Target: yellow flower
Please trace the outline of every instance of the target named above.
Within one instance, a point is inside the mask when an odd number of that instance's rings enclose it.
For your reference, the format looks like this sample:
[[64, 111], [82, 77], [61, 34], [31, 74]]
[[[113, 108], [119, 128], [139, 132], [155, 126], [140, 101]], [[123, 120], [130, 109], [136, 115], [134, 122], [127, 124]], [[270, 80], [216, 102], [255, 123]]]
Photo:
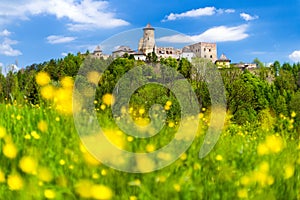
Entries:
[[9, 143], [4, 145], [2, 150], [5, 157], [6, 156], [8, 158], [12, 159], [16, 157], [17, 155], [17, 149], [13, 143]]
[[84, 159], [86, 162], [88, 164], [92, 166], [97, 166], [101, 164], [99, 160], [98, 160], [92, 155], [88, 152], [87, 152], [83, 154]]
[[222, 161], [223, 159], [223, 157], [222, 156], [218, 154], [215, 159], [218, 161]]
[[127, 184], [130, 186], [141, 186], [141, 181], [138, 179], [131, 181]]
[[50, 189], [46, 189], [45, 191], [44, 189], [44, 194], [45, 198], [50, 199], [54, 199], [56, 196], [56, 194], [54, 190]]
[[46, 132], [48, 128], [48, 125], [46, 121], [42, 120], [40, 121], [39, 121], [38, 125], [38, 129], [42, 132]]
[[287, 179], [291, 178], [294, 174], [295, 168], [292, 164], [288, 164], [284, 165], [284, 178]]
[[36, 160], [33, 158], [29, 156], [24, 156], [24, 158], [23, 156], [19, 162], [19, 166], [22, 171], [29, 174], [36, 174], [37, 169], [37, 165], [38, 165]]
[[38, 169], [38, 178], [42, 181], [46, 182], [50, 182], [53, 178], [51, 171], [47, 168], [46, 167], [42, 167]]
[[73, 77], [65, 76], [67, 77], [63, 77], [60, 82], [63, 88], [70, 89], [72, 89], [74, 84], [74, 82], [72, 78]]
[[240, 179], [240, 183], [245, 186], [248, 186], [251, 182], [251, 180], [248, 176], [244, 175], [246, 176], [242, 176]]
[[238, 197], [242, 199], [244, 198], [248, 198], [248, 193], [247, 189], [239, 189], [237, 193]]
[[101, 175], [104, 176], [106, 176], [107, 175], [107, 171], [104, 169], [101, 170]]
[[31, 134], [32, 137], [37, 140], [40, 139], [40, 135], [35, 131], [32, 131]]
[[283, 148], [283, 143], [282, 139], [278, 136], [279, 137], [272, 135], [266, 137], [266, 144], [270, 151], [274, 153], [279, 153]]
[[183, 153], [180, 157], [181, 160], [186, 160], [187, 158], [187, 154], [185, 153]]
[[43, 86], [40, 91], [41, 93], [41, 95], [44, 99], [49, 100], [53, 98], [55, 93], [55, 88], [51, 85], [45, 85], [47, 86]]
[[91, 195], [94, 199], [103, 200], [108, 200], [112, 198], [113, 194], [112, 190], [108, 187], [103, 185], [97, 184], [98, 185], [93, 185], [91, 188]]
[[80, 180], [75, 186], [75, 192], [80, 196], [83, 198], [90, 198], [92, 194], [91, 193], [91, 188], [93, 184], [91, 181], [87, 180]]
[[39, 72], [36, 76], [36, 81], [38, 85], [43, 86], [49, 84], [50, 80], [51, 80], [49, 74], [46, 72]]
[[170, 110], [170, 106], [166, 105], [164, 107], [165, 110]]
[[181, 188], [182, 187], [178, 184], [174, 184], [173, 187], [175, 190], [175, 191], [180, 192]]
[[22, 189], [24, 184], [23, 181], [23, 180], [20, 175], [16, 174], [12, 174], [8, 176], [7, 183], [9, 187], [10, 190], [20, 190]]
[[64, 166], [66, 162], [64, 161], [66, 160], [60, 159], [59, 164], [63, 166], [63, 164]]
[[147, 152], [151, 152], [155, 151], [155, 145], [151, 144], [147, 144], [146, 146], [146, 150]]
[[171, 106], [172, 105], [172, 101], [168, 100], [166, 103], [166, 106]]
[[129, 200], [137, 200], [137, 197], [135, 196], [131, 196], [130, 195]]
[[0, 183], [2, 183], [6, 181], [5, 175], [3, 171], [1, 169], [0, 172]]
[[296, 117], [296, 113], [293, 111], [291, 114], [291, 116], [292, 118]]
[[5, 137], [6, 135], [6, 129], [4, 127], [0, 126], [0, 139]]
[[139, 110], [139, 114], [142, 115], [145, 113], [145, 109], [144, 108], [140, 108]]
[[258, 155], [264, 155], [269, 154], [269, 149], [265, 143], [262, 143], [258, 145], [257, 150]]
[[172, 128], [175, 126], [175, 123], [173, 122], [169, 122], [168, 125], [171, 129]]
[[114, 98], [112, 94], [108, 94], [108, 93], [104, 95], [103, 95], [102, 99], [104, 104], [108, 105], [108, 106], [113, 104], [114, 102]]

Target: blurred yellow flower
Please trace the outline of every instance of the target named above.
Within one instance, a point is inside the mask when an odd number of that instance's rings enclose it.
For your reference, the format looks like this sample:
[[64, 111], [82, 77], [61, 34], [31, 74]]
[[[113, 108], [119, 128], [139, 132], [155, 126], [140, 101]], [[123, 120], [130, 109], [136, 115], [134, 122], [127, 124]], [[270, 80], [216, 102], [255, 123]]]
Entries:
[[86, 163], [92, 166], [96, 166], [101, 164], [99, 160], [98, 160], [92, 155], [88, 152], [87, 152], [83, 154], [84, 159]]
[[38, 167], [37, 161], [33, 158], [29, 156], [25, 156], [21, 158], [19, 162], [19, 166], [22, 171], [29, 174], [36, 174], [37, 170], [37, 165]]
[[43, 86], [49, 84], [50, 80], [51, 80], [49, 74], [46, 72], [40, 71], [42, 72], [39, 72], [36, 76], [36, 81], [38, 85]]
[[131, 186], [141, 186], [141, 181], [139, 179], [135, 179], [135, 180], [129, 182], [128, 185]]
[[237, 193], [238, 197], [242, 199], [248, 198], [248, 193], [247, 189], [239, 189]]
[[38, 129], [42, 132], [46, 132], [48, 128], [48, 125], [46, 121], [42, 120], [38, 122]]
[[0, 183], [2, 183], [6, 181], [5, 175], [3, 171], [0, 169]]
[[32, 131], [31, 134], [32, 137], [37, 140], [40, 139], [40, 135], [35, 131]]
[[107, 171], [104, 169], [101, 170], [101, 175], [104, 176], [106, 176], [107, 175]]
[[108, 200], [112, 198], [113, 194], [112, 190], [108, 187], [103, 185], [97, 184], [98, 185], [93, 185], [91, 188], [91, 194], [92, 198], [99, 200]]
[[59, 164], [63, 166], [63, 164], [64, 166], [66, 162], [64, 161], [66, 160], [60, 159]]
[[102, 99], [104, 104], [109, 105], [107, 106], [114, 104], [114, 98], [112, 94], [106, 93], [108, 94], [103, 95]]
[[22, 177], [20, 175], [16, 174], [12, 174], [10, 175], [9, 175], [7, 179], [7, 183], [9, 187], [10, 190], [20, 190], [22, 189], [24, 184], [23, 181]]
[[74, 82], [72, 78], [73, 77], [66, 76], [64, 77], [60, 80], [60, 82], [63, 88], [70, 89], [72, 89], [74, 84]]
[[165, 105], [167, 106], [171, 106], [172, 105], [172, 101], [168, 100]]
[[151, 144], [147, 144], [146, 147], [145, 147], [147, 152], [151, 152], [155, 151], [156, 147], [155, 149], [155, 145]]
[[240, 183], [245, 186], [248, 186], [251, 182], [251, 180], [248, 176], [244, 175], [246, 176], [242, 176], [240, 179]]
[[180, 184], [174, 184], [173, 187], [175, 190], [175, 191], [180, 192], [181, 188]]
[[5, 137], [6, 135], [6, 129], [4, 127], [0, 126], [0, 139]]
[[293, 111], [291, 114], [292, 119], [293, 118], [296, 117], [296, 112]]
[[295, 169], [294, 165], [290, 164], [286, 164], [285, 166], [284, 164], [284, 178], [287, 179], [291, 178], [294, 174]]
[[274, 153], [276, 153], [280, 152], [283, 148], [283, 142], [281, 138], [282, 137], [271, 135], [266, 137], [266, 144], [270, 151]]
[[175, 123], [173, 122], [169, 122], [168, 125], [171, 129], [172, 128], [175, 126]]
[[82, 179], [84, 180], [80, 180], [75, 186], [75, 191], [80, 197], [85, 198], [90, 198], [92, 194], [91, 193], [91, 188], [93, 185], [93, 183], [89, 180], [88, 180]]
[[54, 199], [56, 196], [56, 194], [54, 190], [50, 189], [46, 189], [45, 191], [44, 189], [44, 194], [45, 198], [50, 199]]
[[186, 160], [187, 158], [187, 154], [185, 153], [183, 153], [180, 157], [181, 160]]
[[222, 156], [218, 154], [215, 159], [218, 161], [222, 161], [223, 159], [223, 157]]
[[53, 177], [51, 172], [48, 168], [44, 167], [40, 167], [38, 170], [38, 171], [37, 175], [40, 180], [44, 182], [48, 182], [52, 181]]
[[130, 195], [129, 200], [136, 200], [139, 199], [135, 196], [131, 196]]
[[45, 85], [47, 86], [43, 86], [40, 91], [41, 92], [41, 96], [45, 99], [47, 100], [51, 100], [54, 96], [55, 92], [55, 88], [51, 85]]
[[5, 157], [6, 156], [8, 158], [12, 159], [16, 157], [17, 155], [17, 150], [16, 146], [12, 143], [8, 143], [4, 145], [2, 150]]

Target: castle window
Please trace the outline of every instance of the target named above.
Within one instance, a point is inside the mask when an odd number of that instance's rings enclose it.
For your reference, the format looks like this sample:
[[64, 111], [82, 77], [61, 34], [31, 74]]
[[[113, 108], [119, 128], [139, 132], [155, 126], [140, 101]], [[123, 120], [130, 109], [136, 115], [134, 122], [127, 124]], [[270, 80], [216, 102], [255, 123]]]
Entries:
[[209, 49], [209, 52], [211, 52], [211, 49]]
[[172, 51], [170, 51], [170, 54], [172, 54]]
[[166, 54], [169, 54], [169, 51], [166, 51]]
[[206, 50], [206, 48], [204, 48], [204, 53]]
[[212, 54], [211, 56], [210, 54], [210, 58], [213, 58]]

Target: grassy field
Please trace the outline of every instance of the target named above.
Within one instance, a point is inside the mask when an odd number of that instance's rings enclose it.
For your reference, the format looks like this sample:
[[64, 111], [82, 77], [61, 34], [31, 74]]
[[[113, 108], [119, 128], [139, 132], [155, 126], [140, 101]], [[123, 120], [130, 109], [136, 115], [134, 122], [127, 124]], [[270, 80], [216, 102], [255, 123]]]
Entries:
[[[292, 137], [284, 132], [276, 133], [265, 127], [254, 127], [249, 124], [242, 126], [228, 124], [216, 146], [210, 154], [203, 159], [197, 158], [204, 134], [200, 131], [191, 147], [175, 163], [158, 171], [144, 174], [134, 174], [121, 172], [107, 167], [100, 163], [91, 156], [81, 144], [71, 116], [61, 114], [50, 107], [28, 106], [20, 105], [16, 102], [12, 104], [1, 104], [0, 123], [0, 199], [14, 200], [21, 199], [156, 199], [300, 199], [299, 170], [299, 153], [300, 146], [297, 138]], [[124, 141], [124, 146], [129, 147], [137, 144], [126, 136]], [[205, 131], [207, 120], [203, 115], [200, 120], [201, 126]], [[145, 146], [145, 151], [150, 151], [157, 145], [152, 143], [153, 146]], [[292, 122], [293, 117], [283, 117]], [[102, 117], [102, 121], [109, 120]]]

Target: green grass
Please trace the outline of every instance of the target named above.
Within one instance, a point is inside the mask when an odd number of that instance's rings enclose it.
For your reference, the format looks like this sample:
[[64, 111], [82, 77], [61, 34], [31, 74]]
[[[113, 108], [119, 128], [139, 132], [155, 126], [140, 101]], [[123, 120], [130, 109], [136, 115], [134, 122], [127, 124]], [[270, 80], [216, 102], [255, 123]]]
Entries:
[[[299, 166], [300, 162], [299, 155], [299, 141], [290, 137], [286, 137], [280, 133], [283, 146], [278, 153], [274, 152], [264, 155], [258, 155], [258, 145], [266, 142], [266, 136], [275, 133], [247, 125], [240, 127], [232, 124], [227, 126], [214, 149], [204, 159], [199, 159], [198, 155], [203, 139], [203, 135], [198, 136], [183, 157], [171, 165], [155, 172], [140, 174], [134, 174], [117, 171], [102, 164], [94, 165], [85, 160], [87, 154], [80, 151], [80, 139], [76, 131], [72, 117], [63, 115], [50, 108], [42, 108], [18, 105], [9, 105], [1, 104], [0, 109], [0, 125], [6, 129], [7, 135], [11, 135], [11, 140], [16, 146], [18, 150], [17, 156], [13, 159], [7, 158], [3, 153], [3, 147], [8, 137], [0, 139], [0, 169], [5, 175], [5, 180], [0, 183], [0, 199], [15, 200], [22, 199], [45, 199], [44, 191], [48, 189], [55, 192], [57, 199], [84, 199], [78, 193], [78, 183], [87, 180], [93, 184], [99, 184], [109, 187], [113, 193], [112, 199], [158, 199], [238, 199], [246, 192], [249, 199], [300, 199], [300, 187], [299, 183], [300, 171]], [[20, 159], [25, 156], [30, 156], [38, 161], [37, 172], [32, 174], [24, 173], [19, 166]], [[8, 175], [16, 173], [21, 175], [24, 184], [22, 189], [14, 191], [8, 186]], [[42, 167], [51, 171], [53, 178], [48, 182], [39, 180], [39, 171]], [[140, 145], [145, 145], [146, 141], [126, 143], [128, 149], [136, 149], [129, 146], [137, 144], [141, 150]], [[37, 126], [42, 121], [46, 122], [47, 130], [43, 132]], [[30, 134], [34, 131], [41, 137], [37, 140]], [[103, 123], [110, 124], [108, 118], [100, 117]], [[242, 177], [249, 177], [249, 184], [245, 184]], [[159, 140], [153, 139], [153, 143], [159, 147]], [[268, 167], [262, 170], [263, 163], [267, 163]], [[31, 135], [31, 139], [25, 139], [25, 135]], [[201, 122], [202, 127], [206, 127], [205, 122]], [[290, 171], [287, 166], [295, 169]], [[287, 176], [288, 171], [291, 175]]]

